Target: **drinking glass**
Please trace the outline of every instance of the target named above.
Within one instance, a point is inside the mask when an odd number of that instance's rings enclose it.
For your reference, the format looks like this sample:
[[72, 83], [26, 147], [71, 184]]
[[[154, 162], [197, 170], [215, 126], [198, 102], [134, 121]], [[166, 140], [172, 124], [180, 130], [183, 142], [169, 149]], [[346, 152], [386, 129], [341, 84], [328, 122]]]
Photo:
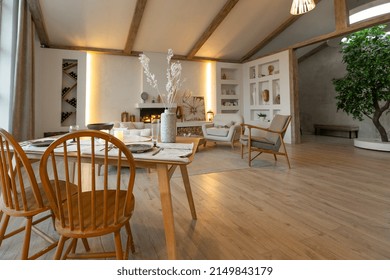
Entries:
[[79, 130], [79, 125], [70, 125], [69, 130], [69, 132], [73, 132]]
[[[79, 130], [79, 125], [70, 125], [69, 128], [69, 133], [74, 132], [78, 130]], [[76, 141], [75, 137], [71, 142], [76, 142]]]
[[155, 119], [151, 121], [151, 131], [153, 146], [156, 148], [159, 135], [159, 131], [160, 121], [159, 119]]

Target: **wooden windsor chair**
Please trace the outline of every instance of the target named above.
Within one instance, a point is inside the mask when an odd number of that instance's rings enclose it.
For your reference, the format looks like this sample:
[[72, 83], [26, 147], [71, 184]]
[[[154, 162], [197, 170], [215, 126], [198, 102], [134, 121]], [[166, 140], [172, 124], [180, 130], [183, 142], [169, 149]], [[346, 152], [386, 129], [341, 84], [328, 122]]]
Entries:
[[[42, 183], [38, 183], [32, 166], [23, 149], [10, 133], [3, 129], [0, 129], [0, 184], [1, 188], [0, 209], [0, 219], [1, 223], [0, 232], [0, 246], [5, 239], [12, 237], [24, 231], [24, 240], [22, 246], [21, 259], [36, 259], [56, 247], [58, 242], [52, 237], [48, 235], [37, 227], [38, 224], [43, 222], [49, 218], [53, 218], [50, 206], [41, 184]], [[30, 244], [32, 231], [49, 243], [48, 246], [30, 256]], [[7, 232], [8, 225], [11, 217], [16, 218], [25, 218], [25, 225], [21, 227]], [[60, 191], [63, 192], [63, 182], [58, 182]], [[76, 190], [70, 185], [69, 187], [72, 193]]]
[[[134, 252], [134, 247], [130, 225], [130, 221], [134, 208], [133, 188], [135, 179], [135, 163], [132, 155], [123, 142], [108, 133], [92, 130], [81, 130], [62, 136], [51, 144], [43, 155], [40, 164], [40, 174], [46, 193], [55, 216], [55, 227], [60, 236], [58, 247], [54, 259], [79, 258], [106, 258], [127, 259], [130, 251]], [[114, 234], [115, 251], [105, 252], [77, 252], [77, 240], [107, 235]], [[62, 161], [62, 170], [65, 174], [64, 178], [66, 187], [72, 186], [71, 164], [75, 163], [78, 171], [74, 183], [77, 187], [77, 194], [73, 196], [66, 192], [66, 202], [62, 203], [63, 198], [58, 189], [59, 185], [60, 171], [59, 165]], [[123, 250], [120, 230], [125, 227], [127, 239], [125, 250]], [[99, 177], [95, 168], [98, 163], [104, 167], [104, 175]], [[108, 166], [116, 166], [116, 175], [108, 173]], [[63, 252], [65, 243], [69, 238], [73, 239], [64, 254]], [[72, 143], [73, 149], [69, 145], [71, 139], [76, 139], [76, 144]]]

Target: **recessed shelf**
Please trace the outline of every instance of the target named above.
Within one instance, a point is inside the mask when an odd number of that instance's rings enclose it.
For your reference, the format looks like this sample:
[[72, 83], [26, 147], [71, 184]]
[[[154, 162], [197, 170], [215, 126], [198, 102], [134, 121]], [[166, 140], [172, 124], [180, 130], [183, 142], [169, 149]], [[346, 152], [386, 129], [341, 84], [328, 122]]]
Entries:
[[241, 105], [241, 88], [242, 84], [241, 65], [232, 63], [217, 63], [217, 99], [216, 103], [217, 107], [217, 113], [236, 113], [240, 111]]
[[77, 76], [78, 65], [78, 61], [73, 59], [63, 59], [62, 64], [62, 78], [61, 97], [62, 101], [61, 106], [61, 126], [67, 126], [76, 124], [77, 104], [77, 82], [78, 74]]

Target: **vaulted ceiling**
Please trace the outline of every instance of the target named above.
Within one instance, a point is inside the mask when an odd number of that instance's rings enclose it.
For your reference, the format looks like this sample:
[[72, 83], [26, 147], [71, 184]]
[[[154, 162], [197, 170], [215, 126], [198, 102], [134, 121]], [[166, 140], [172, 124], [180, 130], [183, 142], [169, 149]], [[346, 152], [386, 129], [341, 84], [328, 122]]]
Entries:
[[372, 1], [366, 0], [316, 0], [317, 6], [314, 10], [304, 15], [294, 16], [289, 13], [292, 0], [91, 0], [27, 0], [42, 47], [75, 50], [93, 51], [121, 55], [137, 55], [141, 52], [165, 52], [172, 47], [177, 58], [193, 60], [206, 59], [235, 62], [242, 62], [262, 55], [291, 47], [298, 48], [310, 45], [315, 46], [321, 42], [371, 25], [390, 21], [389, 13], [374, 20], [349, 26], [348, 21], [349, 8]]

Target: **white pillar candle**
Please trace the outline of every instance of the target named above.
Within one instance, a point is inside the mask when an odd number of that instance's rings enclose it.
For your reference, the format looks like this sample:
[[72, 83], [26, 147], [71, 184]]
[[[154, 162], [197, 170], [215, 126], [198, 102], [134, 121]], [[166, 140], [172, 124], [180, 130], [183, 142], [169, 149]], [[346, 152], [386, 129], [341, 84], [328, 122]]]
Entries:
[[123, 141], [124, 137], [123, 132], [123, 130], [115, 130], [114, 132], [114, 136], [120, 140]]

